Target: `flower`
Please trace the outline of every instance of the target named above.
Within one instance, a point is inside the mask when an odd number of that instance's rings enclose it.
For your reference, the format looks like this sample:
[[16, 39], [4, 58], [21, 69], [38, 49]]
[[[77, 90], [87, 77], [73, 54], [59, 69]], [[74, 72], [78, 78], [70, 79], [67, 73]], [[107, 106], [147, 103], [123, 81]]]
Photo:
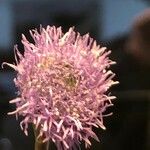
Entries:
[[83, 36], [75, 32], [73, 28], [70, 28], [69, 31], [64, 34], [62, 32], [61, 27], [57, 28], [55, 27], [47, 26], [47, 29], [41, 28], [39, 33], [36, 29], [29, 32], [34, 40], [34, 44], [29, 42], [23, 34], [22, 37], [22, 42], [24, 46], [24, 56], [20, 54], [16, 46], [15, 50], [16, 66], [8, 63], [4, 63], [15, 69], [18, 73], [14, 81], [18, 89], [18, 97], [15, 99], [10, 101], [10, 103], [15, 103], [17, 107], [15, 111], [7, 114], [15, 114], [24, 117], [20, 125], [27, 136], [28, 132], [27, 130], [29, 123], [32, 123], [39, 132], [37, 139], [42, 137], [42, 142], [52, 140], [56, 145], [58, 149], [74, 149], [83, 139], [86, 147], [91, 146], [90, 137], [100, 141], [92, 129], [94, 127], [105, 129], [103, 122], [103, 118], [106, 108], [113, 105], [111, 101], [116, 96], [111, 96], [108, 93], [108, 89], [117, 82], [113, 81], [114, 73], [109, 70], [110, 65], [114, 64], [116, 62], [111, 61], [108, 56], [112, 51], [107, 51], [105, 47], [101, 47], [87, 34]]

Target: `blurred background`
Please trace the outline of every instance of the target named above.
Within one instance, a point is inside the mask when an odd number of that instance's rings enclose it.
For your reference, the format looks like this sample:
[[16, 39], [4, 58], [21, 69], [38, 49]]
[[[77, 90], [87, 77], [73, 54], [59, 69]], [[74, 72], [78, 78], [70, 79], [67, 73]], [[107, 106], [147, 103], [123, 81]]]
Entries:
[[[120, 81], [120, 84], [112, 88], [112, 93], [117, 96], [117, 100], [114, 101], [114, 106], [111, 110], [115, 114], [105, 119], [106, 131], [94, 129], [97, 133], [102, 142], [98, 143], [92, 140], [91, 150], [150, 150], [150, 1], [148, 0], [0, 0], [0, 64], [4, 62], [15, 63], [13, 49], [14, 45], [17, 44], [21, 53], [23, 53], [23, 48], [21, 44], [21, 34], [24, 33], [30, 41], [29, 29], [39, 28], [41, 24], [44, 28], [48, 25], [62, 26], [64, 31], [67, 31], [70, 26], [75, 26], [75, 30], [80, 32], [82, 34], [89, 32], [92, 37], [97, 40], [100, 45], [105, 46], [112, 50], [111, 59], [117, 61], [117, 65], [111, 67], [116, 74], [116, 80]], [[16, 96], [16, 89], [12, 79], [17, 75], [11, 68], [5, 67], [4, 69], [0, 68], [0, 150], [33, 150], [34, 144], [32, 129], [29, 137], [26, 137], [19, 127], [19, 121], [15, 121], [15, 116], [7, 116], [7, 113], [15, 108], [7, 102]]]

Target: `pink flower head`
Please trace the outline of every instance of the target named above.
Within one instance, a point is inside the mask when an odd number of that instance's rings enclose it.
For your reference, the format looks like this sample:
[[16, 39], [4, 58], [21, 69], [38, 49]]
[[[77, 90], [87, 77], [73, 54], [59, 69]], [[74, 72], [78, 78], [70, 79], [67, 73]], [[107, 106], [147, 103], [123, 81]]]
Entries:
[[[54, 142], [59, 150], [64, 149], [74, 149], [83, 139], [86, 147], [91, 145], [89, 138], [93, 138], [99, 141], [97, 135], [92, 131], [92, 127], [99, 127], [104, 129], [103, 120], [104, 113], [107, 107], [112, 106], [111, 100], [115, 98], [114, 96], [107, 95], [107, 92], [110, 87], [118, 82], [113, 81], [114, 74], [109, 69], [110, 65], [115, 63], [108, 58], [110, 51], [106, 51], [106, 47], [101, 47], [87, 34], [83, 36], [75, 32], [73, 28], [70, 28], [69, 31], [63, 34], [61, 28], [47, 26], [47, 29], [41, 28], [39, 33], [36, 29], [29, 32], [34, 40], [34, 44], [29, 42], [23, 34], [22, 38], [22, 42], [24, 46], [24, 55], [23, 57], [15, 47], [16, 59], [16, 65], [5, 63], [16, 70], [18, 72], [17, 76], [14, 80], [15, 84], [18, 88], [19, 94], [17, 98], [9, 102], [11, 103], [15, 103], [17, 108], [14, 112], [8, 114], [16, 114], [22, 116], [24, 118], [20, 124], [26, 135], [28, 134], [27, 130], [29, 122], [30, 123], [34, 124], [36, 129], [39, 129], [39, 133], [38, 138], [43, 137], [43, 142], [50, 140]], [[19, 58], [19, 62], [17, 58]]]

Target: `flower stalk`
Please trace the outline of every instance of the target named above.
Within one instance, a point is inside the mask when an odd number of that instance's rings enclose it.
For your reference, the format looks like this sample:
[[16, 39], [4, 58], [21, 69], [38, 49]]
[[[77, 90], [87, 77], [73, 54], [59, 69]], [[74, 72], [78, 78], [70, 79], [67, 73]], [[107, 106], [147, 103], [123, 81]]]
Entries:
[[49, 150], [49, 142], [45, 142], [45, 143], [40, 142], [37, 140], [35, 140], [35, 150]]
[[49, 150], [49, 141], [43, 142], [43, 137], [38, 138], [39, 133], [40, 129], [38, 128], [36, 129], [33, 124], [33, 127], [35, 138], [34, 150]]

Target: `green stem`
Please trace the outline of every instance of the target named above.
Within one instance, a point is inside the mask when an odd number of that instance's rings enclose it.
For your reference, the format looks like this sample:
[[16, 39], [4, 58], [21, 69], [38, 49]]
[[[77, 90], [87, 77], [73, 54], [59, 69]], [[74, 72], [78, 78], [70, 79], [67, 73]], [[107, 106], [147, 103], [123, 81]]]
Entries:
[[49, 142], [42, 143], [37, 140], [35, 140], [35, 150], [49, 150]]
[[42, 141], [43, 137], [41, 137], [37, 139], [37, 138], [39, 134], [39, 128], [37, 129], [36, 130], [34, 124], [33, 126], [35, 138], [35, 149], [33, 150], [49, 150], [49, 141], [43, 143], [43, 139]]

